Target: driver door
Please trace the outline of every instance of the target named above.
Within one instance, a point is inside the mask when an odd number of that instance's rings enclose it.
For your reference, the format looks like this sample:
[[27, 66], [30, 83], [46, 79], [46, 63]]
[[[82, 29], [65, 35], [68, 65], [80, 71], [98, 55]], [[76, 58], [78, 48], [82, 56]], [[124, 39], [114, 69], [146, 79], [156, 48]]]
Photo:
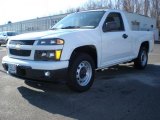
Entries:
[[132, 44], [132, 42], [129, 36], [129, 34], [125, 29], [122, 17], [120, 13], [116, 12], [111, 12], [107, 17], [105, 21], [102, 30], [103, 28], [102, 37], [102, 56], [101, 63], [102, 67], [104, 66], [108, 66], [113, 65], [119, 62], [124, 61], [130, 58], [131, 54]]

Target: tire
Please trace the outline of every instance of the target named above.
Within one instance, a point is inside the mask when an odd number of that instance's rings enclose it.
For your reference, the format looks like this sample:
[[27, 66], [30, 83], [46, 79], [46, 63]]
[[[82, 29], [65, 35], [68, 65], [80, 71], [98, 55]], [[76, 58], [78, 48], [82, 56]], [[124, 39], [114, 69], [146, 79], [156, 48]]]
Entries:
[[142, 46], [140, 49], [138, 56], [134, 61], [134, 67], [137, 69], [141, 69], [139, 70], [144, 69], [145, 69], [146, 65], [147, 67], [148, 57], [148, 52], [146, 48], [147, 47]]
[[95, 71], [95, 64], [93, 60], [90, 55], [83, 53], [81, 53], [77, 55], [73, 58], [74, 59], [70, 61], [69, 72], [68, 70], [69, 75], [68, 82], [68, 86], [73, 90], [79, 92], [83, 92], [88, 90], [92, 85], [94, 81]]

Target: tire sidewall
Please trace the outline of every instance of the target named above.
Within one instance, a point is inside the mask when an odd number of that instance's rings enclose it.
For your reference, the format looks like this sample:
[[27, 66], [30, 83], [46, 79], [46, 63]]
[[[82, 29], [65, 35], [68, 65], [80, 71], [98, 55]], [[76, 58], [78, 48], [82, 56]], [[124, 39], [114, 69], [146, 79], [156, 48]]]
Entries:
[[[69, 76], [68, 83], [71, 88], [79, 92], [82, 92], [88, 90], [92, 85], [94, 81], [95, 73], [95, 65], [93, 60], [89, 55], [84, 53], [80, 53], [80, 54], [75, 56], [75, 57], [71, 62], [69, 69]], [[86, 62], [90, 63], [92, 70], [92, 75], [90, 80], [87, 85], [83, 86], [81, 86], [78, 82], [76, 78], [76, 75], [77, 69], [79, 65], [82, 61], [88, 61]]]
[[[143, 69], [147, 66], [148, 60], [148, 53], [146, 48], [145, 47], [141, 47], [139, 52], [138, 57], [135, 61], [135, 67], [139, 69]], [[143, 52], [145, 52], [146, 58], [146, 62], [143, 66], [141, 57], [143, 53]]]

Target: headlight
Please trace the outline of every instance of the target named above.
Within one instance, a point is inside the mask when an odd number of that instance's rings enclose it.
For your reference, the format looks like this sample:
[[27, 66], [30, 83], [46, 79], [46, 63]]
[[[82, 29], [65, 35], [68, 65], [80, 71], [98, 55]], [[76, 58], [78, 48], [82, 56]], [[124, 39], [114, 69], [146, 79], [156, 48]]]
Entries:
[[55, 61], [60, 60], [61, 55], [62, 51], [63, 50], [36, 50], [35, 53], [34, 59], [38, 61]]
[[64, 44], [64, 40], [62, 39], [56, 38], [52, 38], [54, 39], [45, 39], [39, 40], [37, 45], [63, 45]]

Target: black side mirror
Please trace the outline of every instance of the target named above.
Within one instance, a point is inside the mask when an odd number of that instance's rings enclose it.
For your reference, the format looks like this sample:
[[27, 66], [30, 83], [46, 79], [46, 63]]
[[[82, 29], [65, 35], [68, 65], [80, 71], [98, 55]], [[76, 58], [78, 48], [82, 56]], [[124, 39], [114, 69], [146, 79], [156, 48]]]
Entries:
[[103, 29], [104, 32], [113, 31], [119, 30], [118, 29], [116, 22], [106, 22], [108, 23], [104, 24]]

